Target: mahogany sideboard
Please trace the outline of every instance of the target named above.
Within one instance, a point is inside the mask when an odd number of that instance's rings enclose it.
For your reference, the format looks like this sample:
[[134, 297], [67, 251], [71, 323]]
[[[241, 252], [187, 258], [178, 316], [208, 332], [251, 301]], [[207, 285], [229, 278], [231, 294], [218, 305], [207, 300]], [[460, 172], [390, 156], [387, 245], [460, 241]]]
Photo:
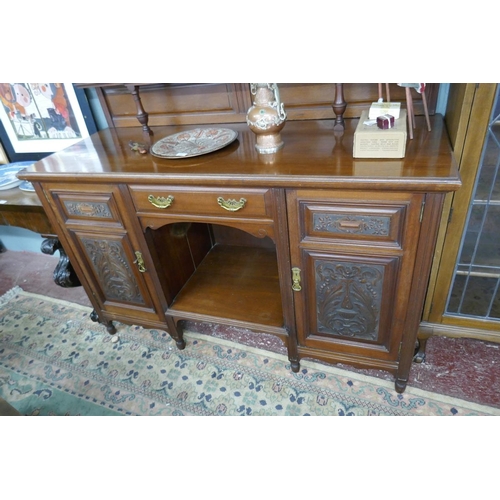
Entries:
[[[235, 123], [224, 125], [238, 132], [237, 140], [223, 149], [206, 155], [176, 160], [159, 158], [130, 149], [130, 141], [142, 141], [141, 127], [107, 129], [36, 163], [19, 177], [32, 182], [51, 223], [93, 305], [95, 319], [106, 325], [110, 333], [115, 334], [113, 320], [167, 331], [181, 350], [184, 346], [182, 319], [228, 324], [278, 336], [286, 344], [292, 371], [298, 371], [301, 357], [385, 370], [394, 374], [396, 391], [403, 392], [408, 381], [445, 194], [460, 187], [460, 179], [441, 115], [431, 116], [432, 132], [428, 132], [420, 116], [413, 140], [408, 141], [406, 157], [400, 160], [358, 160], [352, 158], [353, 136], [358, 119], [347, 119], [344, 133], [333, 133], [334, 120], [290, 121], [282, 131], [285, 148], [273, 155], [259, 155], [254, 147], [255, 137], [245, 124]], [[154, 141], [193, 126], [154, 127]]]

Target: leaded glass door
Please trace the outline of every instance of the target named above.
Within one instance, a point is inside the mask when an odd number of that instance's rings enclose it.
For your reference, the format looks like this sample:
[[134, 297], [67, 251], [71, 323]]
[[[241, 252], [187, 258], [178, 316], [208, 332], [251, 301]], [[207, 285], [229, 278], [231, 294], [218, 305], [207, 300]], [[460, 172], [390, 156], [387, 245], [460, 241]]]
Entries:
[[490, 117], [485, 140], [476, 178], [476, 182], [473, 192], [451, 285], [447, 300], [445, 314], [484, 321], [500, 323], [500, 106], [499, 89], [495, 101]]
[[452, 195], [442, 223], [443, 241], [435, 256], [436, 278], [431, 280], [419, 338], [424, 341], [430, 335], [436, 334], [454, 337], [467, 337], [500, 342], [500, 101], [498, 84], [468, 84], [451, 84], [446, 118], [447, 126], [462, 180], [462, 187]]

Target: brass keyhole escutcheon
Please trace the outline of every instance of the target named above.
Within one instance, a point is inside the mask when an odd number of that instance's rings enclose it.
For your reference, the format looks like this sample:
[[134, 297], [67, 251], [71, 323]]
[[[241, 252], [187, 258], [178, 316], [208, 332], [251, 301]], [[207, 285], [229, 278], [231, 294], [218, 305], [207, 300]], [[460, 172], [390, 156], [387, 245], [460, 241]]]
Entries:
[[154, 206], [161, 209], [165, 209], [171, 206], [174, 200], [174, 198], [171, 194], [167, 198], [163, 197], [156, 197], [152, 195], [148, 195], [148, 201]]
[[302, 290], [301, 283], [301, 279], [300, 275], [301, 271], [299, 268], [295, 267], [293, 268], [292, 269], [292, 290], [297, 292]]
[[217, 197], [217, 201], [220, 206], [226, 210], [234, 212], [239, 210], [243, 208], [245, 205], [247, 200], [244, 198], [240, 198], [239, 202], [238, 200], [232, 199], [225, 200], [221, 197]]
[[134, 264], [138, 264], [137, 265], [139, 272], [143, 273], [147, 271], [145, 265], [142, 255], [140, 251], [135, 251], [136, 259], [134, 262]]

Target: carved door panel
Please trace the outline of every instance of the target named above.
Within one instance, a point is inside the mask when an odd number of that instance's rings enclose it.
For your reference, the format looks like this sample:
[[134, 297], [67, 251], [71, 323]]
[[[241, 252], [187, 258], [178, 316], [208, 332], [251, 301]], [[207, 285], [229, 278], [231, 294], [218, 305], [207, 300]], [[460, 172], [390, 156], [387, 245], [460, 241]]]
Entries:
[[155, 275], [147, 246], [139, 226], [128, 214], [128, 191], [121, 186], [108, 184], [96, 184], [89, 187], [83, 186], [77, 191], [71, 183], [54, 183], [44, 186], [45, 193], [54, 213], [59, 228], [58, 235], [82, 284], [85, 288], [99, 316], [105, 315], [107, 320], [150, 321], [153, 325], [161, 324], [164, 318], [163, 305], [155, 292]]
[[125, 231], [115, 232], [111, 234], [81, 230], [70, 230], [69, 235], [77, 252], [76, 259], [80, 261], [80, 265], [90, 284], [91, 292], [100, 305], [100, 309], [118, 319], [122, 318], [141, 318], [154, 321], [159, 319], [146, 280], [146, 274], [148, 270], [144, 261], [144, 256]]
[[396, 299], [398, 274], [401, 267], [401, 256], [374, 256], [351, 253], [332, 253], [303, 249], [301, 255], [303, 292], [297, 301], [302, 313], [301, 324], [298, 329], [299, 344], [310, 347], [330, 350], [333, 349], [385, 359], [395, 359], [399, 348], [400, 334], [393, 335], [393, 324], [401, 323], [404, 317], [397, 317]]
[[414, 270], [416, 252], [420, 229], [420, 214], [425, 195], [409, 193], [373, 193], [301, 190], [288, 192], [287, 197], [290, 226], [292, 274], [294, 282], [294, 297], [299, 347], [341, 353], [345, 356], [383, 360], [388, 363], [397, 360], [405, 329], [405, 322]]

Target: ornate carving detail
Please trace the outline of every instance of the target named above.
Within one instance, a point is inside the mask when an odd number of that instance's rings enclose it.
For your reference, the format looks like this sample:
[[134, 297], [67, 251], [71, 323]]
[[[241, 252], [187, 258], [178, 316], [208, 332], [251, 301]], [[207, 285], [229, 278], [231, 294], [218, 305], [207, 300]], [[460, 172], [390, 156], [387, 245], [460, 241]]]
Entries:
[[144, 300], [141, 294], [135, 277], [127, 261], [122, 244], [116, 241], [111, 241], [91, 239], [82, 239], [83, 244], [98, 276], [100, 283], [107, 298], [140, 304], [145, 304]]
[[358, 233], [371, 235], [388, 236], [390, 228], [390, 216], [375, 217], [371, 216], [343, 215], [315, 213], [313, 216], [313, 222], [314, 230], [318, 231], [334, 233]]
[[57, 251], [59, 251], [60, 257], [57, 265], [53, 273], [54, 282], [59, 286], [67, 288], [82, 286], [72, 266], [70, 261], [63, 248], [60, 242], [57, 238], [49, 238], [44, 240], [41, 245], [41, 250], [44, 254], [53, 255]]
[[75, 216], [79, 216], [101, 218], [112, 218], [111, 212], [107, 203], [103, 202], [75, 202], [65, 201], [64, 203], [68, 214]]
[[384, 267], [380, 265], [369, 265], [345, 262], [331, 262], [317, 261], [315, 266], [316, 276], [317, 311], [318, 331], [322, 333], [368, 340], [377, 340], [379, 325]]

